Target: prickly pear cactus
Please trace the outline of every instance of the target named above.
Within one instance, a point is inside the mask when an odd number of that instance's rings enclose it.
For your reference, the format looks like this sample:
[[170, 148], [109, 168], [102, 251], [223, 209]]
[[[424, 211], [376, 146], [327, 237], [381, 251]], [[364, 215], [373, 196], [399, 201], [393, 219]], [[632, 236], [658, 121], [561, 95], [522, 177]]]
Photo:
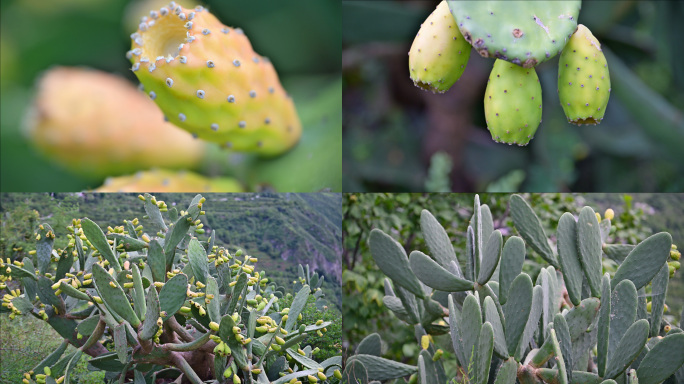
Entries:
[[576, 29], [581, 4], [581, 0], [547, 2], [531, 1], [449, 1], [449, 6], [461, 32], [469, 43], [476, 49], [481, 56], [506, 60], [526, 68], [531, 68], [551, 58], [561, 52], [568, 39]]
[[[495, 230], [490, 210], [475, 197], [474, 212], [466, 234], [466, 248], [462, 253], [465, 266], [460, 263], [445, 230], [430, 212], [422, 210], [420, 223], [430, 256], [416, 250], [407, 255], [403, 247], [389, 235], [377, 229], [372, 230], [368, 241], [373, 259], [386, 275], [384, 304], [399, 319], [412, 327], [421, 350], [414, 366], [382, 358], [380, 334], [368, 335], [347, 360], [342, 379], [351, 382], [395, 380], [411, 383], [537, 384], [626, 382], [655, 384], [684, 374], [684, 331], [662, 319], [665, 293], [673, 264], [680, 256], [669, 233], [656, 233], [635, 246], [605, 244], [611, 226], [608, 212], [603, 220], [589, 207], [584, 207], [579, 214], [565, 213], [558, 223], [555, 251], [532, 207], [520, 196], [512, 195], [509, 209], [517, 234], [505, 239], [501, 231]], [[541, 267], [535, 279], [522, 271], [528, 245], [551, 265]], [[620, 262], [614, 274], [602, 272], [603, 253], [620, 253]], [[453, 351], [459, 370], [456, 377], [447, 377], [443, 355], [446, 348]], [[650, 283], [652, 303], [646, 304], [646, 286]], [[450, 340], [438, 337], [449, 333]]]
[[127, 56], [132, 62], [132, 70], [144, 86], [147, 93], [161, 109], [170, 122], [203, 139], [219, 143], [230, 149], [267, 155], [276, 155], [287, 151], [297, 143], [301, 135], [301, 125], [293, 102], [281, 85], [272, 63], [267, 59], [254, 52], [249, 41], [241, 29], [227, 27], [201, 6], [191, 9], [184, 8], [172, 2], [168, 6], [150, 11], [149, 16], [143, 17], [137, 31], [131, 35], [132, 47]]
[[104, 184], [95, 190], [99, 192], [244, 192], [243, 188], [237, 180], [228, 177], [210, 178], [188, 171], [173, 171], [161, 169], [155, 169], [148, 171], [141, 171], [132, 175], [116, 177], [110, 177], [105, 180]]
[[125, 174], [152, 167], [179, 168], [192, 168], [200, 163], [205, 146], [202, 141], [193, 139], [190, 134], [163, 120], [163, 115], [147, 96], [123, 79], [100, 71], [77, 68], [57, 67], [46, 72], [39, 81], [35, 98], [26, 120], [25, 131], [34, 145], [45, 155], [59, 164], [77, 173], [98, 178], [107, 176]]
[[541, 86], [534, 68], [524, 68], [502, 60], [496, 60], [488, 81], [484, 102], [486, 121], [493, 139], [498, 142], [521, 145], [527, 145], [534, 135], [541, 121], [542, 113]]
[[606, 60], [599, 42], [585, 26], [580, 24], [567, 45], [560, 57], [559, 64], [558, 91], [561, 104], [569, 122], [579, 125], [586, 124], [599, 124], [603, 118], [609, 98], [611, 89], [610, 78]]
[[[526, 145], [532, 138], [541, 120], [541, 110], [530, 112], [531, 98], [541, 109], [541, 88], [533, 68], [563, 52], [560, 59], [559, 90], [561, 102], [569, 122], [576, 124], [599, 124], [604, 115], [610, 90], [610, 83], [607, 64], [598, 42], [586, 27], [577, 24], [582, 0], [554, 1], [475, 1], [445, 0], [423, 23], [408, 54], [411, 77], [417, 87], [435, 92], [443, 92], [449, 89], [464, 71], [471, 45], [482, 57], [496, 59], [489, 79], [485, 101], [485, 111], [488, 127], [495, 141], [510, 144]], [[497, 95], [498, 85], [503, 86], [506, 94], [517, 79], [519, 87], [525, 90], [529, 99]], [[511, 73], [532, 74], [537, 85], [531, 87], [532, 81], [520, 76], [507, 76], [501, 81], [492, 81], [501, 77], [504, 67]], [[508, 115], [505, 119], [497, 118], [497, 113]], [[461, 33], [453, 31], [455, 25]], [[444, 20], [450, 15], [453, 20]]]
[[[301, 323], [302, 313], [312, 289], [307, 284], [295, 292], [290, 308], [283, 308], [278, 301], [283, 295], [256, 266], [257, 259], [240, 250], [234, 253], [215, 244], [215, 234], [206, 239], [199, 217], [205, 214], [203, 196], [197, 195], [186, 210], [177, 211], [148, 193], [140, 196], [150, 224], [145, 226], [136, 218], [113, 228], [102, 229], [88, 218], [74, 219], [69, 228], [69, 241], [66, 249], [53, 249], [55, 234], [50, 226], [42, 224], [36, 234], [37, 246], [26, 258], [9, 263], [0, 262], [1, 289], [6, 290], [1, 309], [12, 313], [8, 317], [28, 315], [44, 320], [64, 338], [64, 343], [31, 371], [24, 375], [23, 383], [71, 383], [75, 365], [83, 354], [90, 355], [89, 365], [108, 372], [107, 378], [123, 383], [156, 383], [160, 380], [173, 380], [178, 383], [303, 383], [340, 383], [341, 356], [336, 356], [321, 362], [314, 361], [312, 347], [302, 345], [310, 334], [325, 332], [330, 323], [319, 320], [313, 324]], [[20, 288], [9, 290], [8, 285], [16, 286], [15, 281], [20, 282]], [[69, 344], [76, 348], [65, 354]]]
[[470, 46], [461, 34], [450, 12], [446, 1], [442, 1], [422, 25], [411, 47], [409, 54], [409, 70], [415, 85], [424, 89], [439, 93], [445, 92], [459, 79], [466, 67], [471, 51]]

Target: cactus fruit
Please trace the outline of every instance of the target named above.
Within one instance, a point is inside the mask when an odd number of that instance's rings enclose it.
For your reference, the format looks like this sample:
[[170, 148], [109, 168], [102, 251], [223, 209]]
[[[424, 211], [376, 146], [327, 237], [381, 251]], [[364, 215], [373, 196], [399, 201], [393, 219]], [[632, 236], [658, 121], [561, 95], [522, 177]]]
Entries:
[[[198, 384], [209, 382], [284, 383], [294, 378], [313, 377], [321, 384], [340, 384], [341, 356], [333, 356], [319, 362], [308, 344], [316, 331], [319, 335], [332, 323], [307, 310], [307, 318], [313, 315], [312, 321], [301, 319], [309, 297], [320, 297], [307, 284], [296, 292], [290, 306], [286, 307], [278, 299], [283, 297], [285, 289], [273, 283], [252, 284], [265, 279], [265, 272], [257, 272], [254, 264], [258, 260], [246, 254], [240, 261], [212, 237], [198, 239], [193, 231], [202, 225], [199, 218], [208, 203], [201, 195], [195, 195], [186, 210], [162, 213], [163, 202], [146, 193], [141, 200], [153, 235], [142, 234], [133, 226], [143, 226], [142, 220], [125, 221], [123, 226], [103, 228], [87, 218], [73, 220], [67, 230], [83, 239], [83, 243], [70, 240], [65, 249], [52, 249], [52, 243], [41, 243], [34, 259], [24, 258], [25, 271], [12, 263], [12, 274], [21, 289], [10, 290], [2, 299], [2, 312], [10, 312], [9, 319], [28, 314], [44, 320], [65, 339], [61, 346], [24, 376], [24, 383], [68, 383], [82, 352], [90, 355], [89, 365], [107, 372], [108, 380], [130, 382], [133, 369], [136, 382], [146, 382], [145, 377], [160, 378], [173, 374], [174, 381]], [[34, 270], [32, 264], [43, 255], [58, 255], [59, 261], [49, 260], [47, 267]], [[54, 233], [48, 225], [40, 224], [41, 239], [54, 238]], [[251, 268], [232, 268], [217, 261], [223, 260], [235, 259], [235, 264]], [[254, 308], [244, 302], [253, 300], [268, 303], [268, 307]], [[139, 244], [135, 252], [125, 252], [125, 244]], [[255, 333], [256, 322], [268, 328], [260, 335]], [[65, 355], [68, 345], [77, 349]], [[280, 315], [285, 312], [291, 315], [288, 321]], [[144, 376], [139, 370], [146, 366]], [[6, 264], [0, 259], [0, 269]], [[62, 260], [70, 261], [67, 268]], [[91, 284], [82, 279], [92, 279]]]
[[449, 6], [462, 34], [481, 56], [502, 59], [527, 68], [534, 67], [560, 53], [568, 38], [575, 30], [581, 5], [581, 0], [552, 2], [530, 1], [449, 1]]
[[[666, 337], [660, 337], [661, 319], [655, 312], [663, 312], [667, 274], [666, 255], [671, 248], [671, 236], [666, 233], [656, 234], [638, 244], [621, 265], [613, 278], [607, 273], [601, 278], [601, 253], [596, 215], [590, 207], [583, 207], [577, 221], [572, 213], [566, 212], [558, 222], [557, 246], [560, 258], [558, 263], [539, 219], [532, 208], [521, 196], [512, 195], [509, 208], [515, 228], [523, 238], [512, 236], [501, 250], [502, 233], [494, 228], [490, 210], [475, 197], [473, 218], [468, 224], [465, 252], [454, 252], [445, 230], [428, 211], [421, 212], [421, 228], [430, 256], [414, 250], [407, 259], [404, 247], [376, 227], [369, 233], [369, 249], [377, 265], [386, 276], [384, 304], [414, 333], [420, 352], [415, 366], [382, 358], [382, 340], [378, 334], [368, 335], [357, 347], [356, 354], [349, 357], [342, 376], [354, 382], [360, 377], [367, 382], [413, 377], [413, 382], [427, 383], [466, 382], [475, 384], [512, 383], [614, 383], [629, 374], [631, 380], [637, 367], [640, 383], [676, 382], [675, 374], [684, 363], [684, 336], [681, 329], [668, 324]], [[553, 266], [538, 268], [536, 283], [522, 270], [527, 244]], [[453, 349], [458, 377], [448, 379], [440, 350], [447, 346]], [[653, 313], [640, 315], [646, 305], [640, 302], [638, 290], [652, 280], [653, 298]], [[462, 254], [466, 261], [465, 278], [457, 254]], [[499, 270], [498, 281], [490, 281], [492, 269]], [[610, 230], [610, 220], [603, 220], [601, 230]], [[536, 266], [540, 261], [536, 258], [530, 261]], [[653, 338], [647, 342], [650, 327]], [[435, 337], [449, 333], [450, 338]], [[503, 306], [498, 298], [505, 298]]]
[[114, 177], [110, 177], [106, 179], [103, 185], [95, 190], [99, 192], [243, 192], [243, 187], [236, 180], [226, 177], [212, 178], [208, 178], [192, 172], [186, 171], [177, 171], [161, 170], [140, 171], [133, 175]]
[[86, 176], [99, 177], [129, 173], [155, 166], [171, 168], [190, 168], [199, 164], [205, 144], [192, 138], [190, 134], [163, 120], [163, 115], [150, 99], [123, 79], [100, 71], [77, 68], [58, 67], [45, 72], [38, 84], [38, 92], [26, 120], [26, 132], [37, 149], [64, 167]]
[[496, 60], [489, 78], [485, 94], [485, 115], [489, 131], [495, 141], [523, 146], [529, 143], [541, 122], [542, 112], [541, 87], [534, 68], [523, 68], [503, 60]]
[[470, 57], [471, 47], [461, 34], [456, 23], [449, 10], [447, 1], [443, 0], [424, 22], [414, 40], [409, 53], [409, 67], [411, 78], [416, 86], [429, 91], [440, 93], [446, 92], [461, 76]]
[[595, 125], [600, 123], [604, 116], [611, 90], [610, 78], [606, 59], [601, 49], [601, 45], [588, 28], [580, 24], [561, 54], [559, 61], [558, 92], [562, 107], [569, 122], [577, 125], [590, 124]]
[[236, 151], [254, 152], [263, 155], [276, 155], [287, 151], [297, 143], [301, 134], [301, 125], [292, 100], [285, 92], [270, 61], [254, 52], [249, 41], [241, 29], [227, 27], [208, 11], [200, 6], [194, 9], [187, 9], [173, 3], [173, 6], [151, 11], [150, 16], [142, 19], [137, 31], [131, 35], [132, 47], [127, 56], [132, 62], [132, 70], [144, 86], [145, 90], [161, 109], [170, 122], [205, 140], [216, 142]]

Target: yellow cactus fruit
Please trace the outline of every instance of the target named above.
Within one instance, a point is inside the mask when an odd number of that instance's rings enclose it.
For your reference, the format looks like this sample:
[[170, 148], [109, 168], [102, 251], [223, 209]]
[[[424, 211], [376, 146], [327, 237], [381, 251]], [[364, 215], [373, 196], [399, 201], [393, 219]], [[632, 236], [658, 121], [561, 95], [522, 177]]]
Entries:
[[605, 212], [604, 215], [606, 219], [611, 220], [614, 218], [614, 213], [613, 209], [608, 208]]
[[156, 166], [170, 168], [191, 168], [199, 164], [203, 156], [205, 144], [192, 138], [190, 134], [165, 121], [162, 113], [150, 98], [124, 79], [103, 72], [78, 68], [59, 67], [50, 70], [43, 75], [38, 84], [38, 92], [27, 116], [25, 130], [33, 144], [44, 154], [61, 165], [77, 173], [95, 178], [132, 172]]
[[108, 178], [102, 186], [95, 190], [99, 192], [139, 192], [143, 191], [150, 192], [242, 192], [243, 188], [237, 181], [231, 178], [209, 178], [187, 171], [177, 171], [161, 170], [141, 171], [133, 175]]

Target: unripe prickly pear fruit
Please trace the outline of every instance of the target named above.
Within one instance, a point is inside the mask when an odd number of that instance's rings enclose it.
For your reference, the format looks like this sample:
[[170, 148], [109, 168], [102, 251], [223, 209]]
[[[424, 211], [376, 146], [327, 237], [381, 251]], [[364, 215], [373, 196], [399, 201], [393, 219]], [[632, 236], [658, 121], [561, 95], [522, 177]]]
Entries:
[[163, 115], [149, 98], [122, 78], [99, 71], [77, 68], [58, 67], [47, 71], [40, 79], [36, 96], [27, 116], [25, 130], [34, 145], [44, 154], [66, 168], [83, 175], [93, 177], [124, 174], [156, 166], [171, 168], [189, 168], [198, 165], [202, 158], [206, 144], [192, 138], [190, 134], [164, 121]]
[[614, 213], [613, 209], [607, 208], [604, 214], [604, 215], [606, 219], [611, 220], [614, 218]]
[[411, 78], [416, 86], [434, 92], [442, 93], [447, 91], [460, 77], [464, 71], [470, 55], [471, 47], [462, 35], [450, 11], [446, 1], [442, 1], [422, 25], [413, 43], [409, 53], [409, 67]]
[[187, 9], [177, 6], [164, 12], [160, 11], [157, 18], [142, 20], [137, 31], [131, 35], [132, 47], [127, 56], [133, 64], [132, 69], [149, 94], [172, 123], [203, 139], [219, 143], [234, 150], [254, 152], [264, 155], [275, 155], [285, 152], [297, 143], [301, 134], [301, 125], [292, 100], [283, 89], [273, 66], [269, 60], [255, 53], [242, 30], [226, 27], [204, 8]]
[[577, 125], [588, 124], [596, 125], [603, 119], [611, 90], [610, 78], [606, 60], [599, 42], [585, 26], [580, 24], [563, 50], [559, 60], [559, 69], [558, 88], [559, 98], [564, 111], [569, 122]]
[[165, 170], [153, 170], [149, 171], [141, 171], [133, 175], [107, 178], [104, 184], [95, 191], [101, 192], [239, 192], [243, 190], [239, 183], [233, 179], [224, 177], [218, 178], [208, 178], [191, 172], [185, 171], [177, 172]]
[[499, 142], [523, 146], [529, 143], [541, 122], [542, 113], [541, 87], [534, 68], [524, 68], [506, 61], [497, 59], [491, 72], [486, 89], [484, 106], [487, 125], [493, 139]]

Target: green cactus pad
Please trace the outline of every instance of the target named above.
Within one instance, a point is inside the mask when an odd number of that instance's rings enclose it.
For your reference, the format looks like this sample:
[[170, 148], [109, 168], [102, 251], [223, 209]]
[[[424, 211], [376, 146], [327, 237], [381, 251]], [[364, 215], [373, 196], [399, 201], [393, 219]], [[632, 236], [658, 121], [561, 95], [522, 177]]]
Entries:
[[[608, 362], [617, 349], [619, 343], [629, 328], [636, 321], [637, 307], [637, 292], [632, 282], [628, 280], [624, 280], [616, 286], [610, 297], [610, 319], [609, 342], [607, 350]], [[606, 299], [601, 300], [606, 302]]]
[[466, 361], [470, 361], [471, 354], [474, 354], [473, 360], [477, 360], [477, 349], [479, 337], [482, 325], [482, 317], [479, 302], [474, 295], [468, 295], [464, 301], [461, 316], [459, 327], [459, 335]]
[[310, 294], [310, 287], [305, 284], [295, 296], [290, 307], [286, 324], [284, 328], [288, 331], [293, 330], [296, 324], [298, 316], [302, 311], [306, 305], [306, 303]]
[[69, 284], [63, 281], [62, 281], [58, 288], [62, 290], [63, 294], [64, 293], [68, 296], [81, 300], [90, 301], [90, 297], [86, 294], [85, 293], [80, 291]]
[[485, 116], [488, 129], [494, 141], [522, 146], [527, 145], [534, 135], [542, 119], [542, 97], [540, 84], [534, 68], [523, 68], [502, 60], [496, 60], [488, 81], [484, 100]]
[[356, 354], [364, 354], [377, 356], [381, 356], [382, 344], [381, 336], [377, 333], [372, 333], [364, 338], [359, 344], [356, 350]]
[[206, 252], [197, 239], [191, 239], [188, 248], [188, 257], [192, 272], [196, 280], [206, 285], [207, 280], [208, 270], [208, 261]]
[[607, 365], [605, 377], [610, 378], [615, 378], [625, 370], [637, 357], [645, 345], [648, 337], [648, 330], [649, 326], [647, 320], [641, 319], [631, 325], [621, 339], [616, 349], [611, 356]]
[[547, 237], [542, 227], [539, 219], [530, 206], [520, 195], [512, 195], [510, 199], [510, 209], [512, 218], [515, 226], [526, 243], [542, 256], [542, 258], [558, 269], [559, 265], [548, 243]]
[[579, 252], [580, 262], [590, 288], [591, 292], [594, 297], [600, 297], [601, 271], [601, 244], [599, 224], [594, 210], [590, 207], [586, 206], [581, 210], [577, 226], [577, 245]]
[[119, 262], [100, 227], [90, 219], [84, 217], [81, 221], [83, 232], [88, 240], [95, 248], [110, 264], [114, 268], [116, 272], [121, 272], [121, 267]]
[[36, 241], [36, 255], [38, 267], [39, 272], [42, 274], [46, 272], [51, 260], [51, 255], [53, 247], [54, 240], [54, 236], [48, 236], [49, 233], [54, 234], [54, 232], [48, 224], [45, 223], [41, 225], [43, 229], [39, 229], [38, 235], [40, 235], [40, 239]]
[[43, 276], [38, 278], [37, 289], [38, 287], [37, 293], [41, 302], [45, 304], [54, 306], [59, 309], [60, 314], [64, 314], [65, 309], [64, 302], [60, 296], [56, 296], [53, 291], [51, 287], [53, 283], [51, 280]]
[[525, 244], [521, 237], [511, 236], [506, 242], [503, 248], [501, 260], [501, 264], [499, 274], [499, 285], [498, 296], [499, 300], [502, 305], [507, 302], [509, 290], [512, 282], [522, 271], [522, 268], [525, 257]]
[[435, 289], [449, 292], [453, 292], [470, 290], [474, 288], [473, 282], [468, 281], [460, 278], [443, 268], [428, 256], [418, 251], [412, 251], [409, 260], [410, 266], [413, 274], [426, 285]]
[[449, 6], [461, 32], [467, 41], [484, 57], [499, 58], [527, 68], [531, 68], [551, 58], [561, 52], [567, 41], [577, 27], [577, 20], [581, 6], [581, 0], [572, 1], [533, 2], [527, 1], [476, 1], [449, 1]]
[[147, 256], [147, 263], [151, 271], [152, 277], [155, 282], [164, 282], [166, 279], [166, 262], [163, 248], [156, 239], [152, 239], [150, 242], [149, 248]]
[[94, 264], [92, 270], [94, 282], [102, 298], [113, 311], [131, 324], [136, 327], [140, 324], [140, 320], [133, 310], [129, 301], [120, 285], [116, 281], [103, 267], [98, 264]]
[[347, 365], [351, 364], [354, 362], [360, 362], [366, 369], [368, 376], [368, 380], [374, 380], [381, 381], [393, 379], [410, 375], [418, 371], [418, 367], [397, 362], [380, 357], [369, 355], [358, 354], [350, 357], [347, 361]]
[[139, 335], [142, 340], [149, 340], [155, 335], [159, 328], [157, 323], [160, 313], [160, 305], [157, 290], [152, 286], [148, 291], [146, 298], [146, 317], [142, 324], [142, 327], [139, 332]]
[[577, 224], [572, 214], [566, 212], [561, 217], [558, 224], [557, 235], [557, 247], [561, 269], [569, 298], [574, 305], [578, 305], [581, 300], [581, 291], [583, 272], [581, 268], [577, 246]]
[[615, 261], [616, 263], [621, 264], [625, 259], [630, 252], [634, 249], [635, 245], [623, 244], [604, 244], [602, 249], [606, 256]]
[[207, 295], [213, 295], [214, 299], [211, 300], [207, 305], [207, 312], [211, 321], [219, 323], [221, 318], [220, 315], [220, 301], [218, 284], [215, 278], [211, 276], [208, 276], [206, 284], [206, 288], [205, 290]]
[[431, 254], [441, 266], [448, 269], [453, 261], [459, 263], [448, 235], [445, 230], [428, 210], [422, 210], [420, 220], [421, 229], [424, 237]]
[[485, 384], [488, 382], [489, 376], [490, 366], [492, 358], [494, 339], [494, 335], [492, 326], [489, 322], [485, 322], [482, 326], [480, 331], [477, 349], [476, 374], [476, 383]]
[[513, 359], [511, 358], [504, 361], [497, 372], [496, 377], [494, 384], [515, 384], [516, 382], [518, 363]]
[[657, 384], [664, 380], [674, 373], [680, 367], [684, 364], [684, 333], [676, 333], [665, 337], [655, 346], [649, 351], [640, 363], [637, 372], [640, 384]]
[[581, 334], [585, 332], [596, 316], [599, 310], [600, 302], [598, 299], [591, 297], [583, 300], [579, 305], [572, 308], [564, 315], [569, 329], [570, 336], [573, 341], [579, 338]]
[[533, 292], [531, 306], [522, 335], [516, 349], [513, 350], [514, 356], [518, 361], [522, 361], [528, 345], [538, 327], [542, 310], [543, 295], [541, 286], [536, 285], [533, 289]]
[[224, 25], [205, 9], [194, 10], [192, 21], [186, 20], [186, 16], [191, 10], [182, 9], [180, 13], [170, 12], [141, 23], [139, 29], [132, 36], [132, 46], [129, 56], [133, 65], [132, 70], [144, 86], [145, 90], [160, 108], [171, 123], [203, 139], [218, 143], [235, 150], [253, 152], [265, 155], [274, 155], [283, 153], [295, 145], [301, 136], [301, 125], [292, 100], [283, 88], [270, 60], [255, 53], [243, 30], [230, 28]]
[[669, 280], [669, 270], [667, 264], [663, 264], [660, 270], [653, 279], [652, 284], [652, 291], [650, 329], [650, 336], [654, 337], [659, 335], [661, 326], [661, 320], [663, 315], [665, 300], [667, 296], [667, 291]]
[[127, 361], [127, 348], [126, 333], [125, 324], [121, 323], [116, 326], [113, 330], [113, 336], [115, 347], [116, 352], [120, 362], [126, 365]]
[[148, 243], [138, 239], [125, 235], [117, 233], [112, 233], [107, 235], [107, 238], [112, 239], [116, 239], [118, 244], [123, 244], [123, 250], [127, 252], [139, 251], [143, 249], [148, 247]]
[[561, 54], [559, 62], [558, 91], [561, 105], [569, 122], [578, 125], [588, 124], [595, 125], [600, 123], [605, 113], [611, 90], [611, 83], [606, 59], [601, 49], [600, 43], [585, 26], [580, 24]]
[[465, 40], [451, 14], [446, 1], [442, 1], [424, 22], [414, 40], [409, 53], [409, 67], [411, 78], [416, 86], [429, 91], [441, 93], [446, 92], [461, 76], [464, 71], [470, 56], [471, 48], [470, 44]]
[[667, 259], [668, 259], [672, 242], [671, 234], [664, 232], [652, 235], [637, 245], [629, 254], [616, 272], [611, 282], [613, 288], [624, 279], [628, 279], [633, 282], [637, 290], [644, 286], [653, 279]]
[[228, 305], [226, 313], [233, 313], [237, 305], [239, 298], [239, 296], [243, 294], [243, 292], [247, 286], [248, 277], [246, 273], [242, 272], [236, 279], [236, 283], [233, 288], [230, 300], [228, 303]]
[[174, 276], [166, 282], [159, 293], [159, 298], [160, 308], [162, 312], [166, 312], [166, 316], [162, 316], [164, 321], [169, 317], [174, 315], [178, 311], [185, 301], [188, 287], [188, 277], [184, 274], [181, 273]]
[[601, 305], [599, 311], [597, 345], [597, 362], [598, 372], [600, 376], [604, 376], [608, 357], [609, 335], [611, 307], [610, 292], [610, 277], [607, 272], [602, 279], [602, 296]]
[[370, 234], [369, 241], [369, 246], [373, 258], [380, 269], [393, 281], [407, 289], [417, 296], [423, 298], [424, 294], [422, 288], [418, 279], [410, 269], [408, 257], [403, 247], [391, 237], [378, 229], [373, 229]]
[[500, 231], [496, 230], [489, 237], [489, 239], [484, 247], [482, 257], [482, 261], [477, 282], [478, 284], [483, 285], [487, 283], [496, 269], [500, 259], [503, 239]]
[[460, 332], [461, 317], [461, 313], [457, 307], [454, 302], [453, 296], [450, 294], [448, 297], [449, 320], [450, 334], [452, 340], [452, 344], [456, 355], [458, 360], [462, 366], [467, 366], [469, 360], [465, 359], [464, 347], [460, 337], [461, 331]]
[[501, 357], [508, 357], [509, 353], [507, 348], [503, 323], [492, 297], [485, 297], [483, 306], [484, 320], [490, 324], [492, 328], [494, 337], [494, 351]]
[[511, 355], [517, 351], [531, 311], [533, 295], [533, 290], [531, 278], [526, 273], [522, 273], [512, 282], [509, 294], [509, 299], [503, 307], [505, 322], [505, 331], [508, 350]]
[[556, 334], [560, 346], [560, 350], [563, 357], [568, 379], [568, 382], [573, 383], [573, 373], [572, 369], [573, 365], [572, 352], [572, 344], [568, 326], [564, 316], [559, 313], [555, 315], [553, 323], [553, 328]]
[[169, 270], [174, 261], [176, 248], [186, 235], [191, 224], [191, 220], [190, 216], [186, 214], [178, 219], [173, 226], [167, 233], [164, 244], [164, 252], [166, 259], [166, 269]]
[[136, 314], [141, 321], [145, 319], [146, 312], [145, 293], [143, 283], [140, 272], [136, 264], [132, 264], [131, 268], [134, 285], [133, 294], [132, 293], [133, 298], [134, 308]]

